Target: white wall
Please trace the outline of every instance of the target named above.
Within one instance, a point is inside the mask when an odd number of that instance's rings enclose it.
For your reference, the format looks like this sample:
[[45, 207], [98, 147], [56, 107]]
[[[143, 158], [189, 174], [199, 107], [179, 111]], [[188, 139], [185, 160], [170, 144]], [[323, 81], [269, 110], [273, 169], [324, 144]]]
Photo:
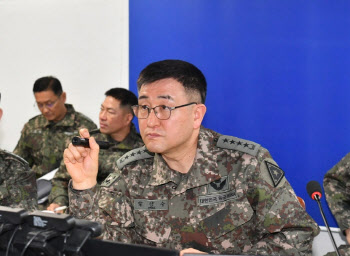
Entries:
[[[315, 256], [321, 256], [326, 254], [329, 252], [334, 252], [335, 250], [334, 248], [330, 237], [325, 226], [320, 226], [321, 231], [319, 235], [314, 239], [313, 246], [313, 250], [312, 255]], [[338, 248], [341, 244], [346, 244], [346, 240], [339, 228], [330, 228], [332, 232], [335, 242]]]
[[67, 103], [73, 103], [76, 110], [82, 112], [94, 120], [98, 125], [98, 117], [99, 107], [103, 100], [105, 91], [113, 87], [121, 87], [128, 88], [128, 51], [128, 0], [0, 0], [0, 90], [2, 97], [0, 105], [4, 111], [4, 115], [0, 123], [0, 148], [12, 151], [18, 141], [22, 127], [31, 117], [40, 113], [34, 106], [34, 97], [32, 91], [33, 83], [37, 78], [48, 75], [56, 76], [61, 82], [64, 89], [67, 93]]

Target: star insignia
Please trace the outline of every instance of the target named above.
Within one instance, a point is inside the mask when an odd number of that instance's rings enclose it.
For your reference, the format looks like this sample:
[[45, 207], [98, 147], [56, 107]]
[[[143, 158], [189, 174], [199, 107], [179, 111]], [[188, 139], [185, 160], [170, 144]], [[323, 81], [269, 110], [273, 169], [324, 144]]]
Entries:
[[274, 187], [277, 187], [279, 183], [280, 183], [284, 176], [284, 171], [282, 169], [275, 165], [269, 162], [265, 161], [267, 168], [268, 171], [272, 180]]

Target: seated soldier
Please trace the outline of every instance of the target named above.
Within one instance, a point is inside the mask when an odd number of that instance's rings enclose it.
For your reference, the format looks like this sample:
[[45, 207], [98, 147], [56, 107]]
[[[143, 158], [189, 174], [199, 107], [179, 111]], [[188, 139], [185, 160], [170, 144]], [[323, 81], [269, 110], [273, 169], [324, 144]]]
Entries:
[[[14, 154], [1, 149], [0, 150], [0, 205], [18, 208], [23, 208], [32, 211], [37, 209], [37, 192], [35, 174], [30, 168], [28, 164], [25, 160], [18, 156]], [[0, 121], [3, 113], [3, 111], [0, 107]], [[1, 93], [0, 98], [1, 100]]]
[[96, 129], [96, 125], [87, 117], [80, 113], [75, 111], [72, 105], [66, 103], [66, 94], [62, 89], [61, 83], [57, 78], [51, 77], [42, 77], [35, 81], [33, 88], [34, 96], [38, 107], [42, 115], [35, 116], [27, 122], [22, 130], [21, 136], [15, 149], [14, 153], [25, 159], [38, 178], [59, 167], [63, 157], [63, 152], [65, 148], [69, 143], [74, 135], [77, 135], [80, 128]]
[[[99, 117], [100, 128], [98, 131], [99, 133], [94, 135], [96, 140], [107, 141], [110, 143], [110, 147], [105, 150], [101, 150], [99, 154], [100, 159], [97, 178], [98, 182], [102, 182], [115, 168], [116, 159], [117, 159], [127, 152], [135, 148], [141, 147], [143, 144], [141, 137], [137, 132], [132, 122], [134, 115], [131, 106], [137, 104], [137, 98], [131, 91], [121, 88], [112, 88], [105, 93], [106, 98], [105, 99], [101, 106]], [[47, 210], [53, 211], [58, 207], [68, 205], [68, 193], [67, 188], [70, 177], [66, 169], [63, 161], [58, 171], [52, 181], [52, 189], [48, 199], [50, 204]]]

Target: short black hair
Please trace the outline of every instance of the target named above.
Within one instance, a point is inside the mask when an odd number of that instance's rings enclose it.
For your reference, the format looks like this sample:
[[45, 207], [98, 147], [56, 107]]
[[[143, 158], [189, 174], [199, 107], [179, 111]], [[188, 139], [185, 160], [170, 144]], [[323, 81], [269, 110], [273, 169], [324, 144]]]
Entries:
[[142, 70], [137, 81], [138, 90], [140, 90], [142, 86], [162, 79], [170, 78], [174, 79], [183, 85], [186, 91], [199, 93], [201, 100], [203, 104], [205, 103], [207, 90], [207, 85], [206, 80], [203, 74], [197, 67], [192, 64], [185, 61], [179, 60], [170, 60], [170, 59], [152, 63]]
[[33, 91], [34, 93], [51, 90], [52, 91], [53, 91], [55, 95], [60, 96], [62, 93], [63, 92], [62, 87], [60, 81], [56, 78], [52, 76], [45, 76], [47, 77], [42, 77], [36, 80], [33, 87]]
[[138, 104], [138, 100], [135, 94], [132, 92], [126, 89], [122, 88], [112, 88], [105, 92], [105, 96], [110, 96], [120, 101], [120, 106], [127, 109], [134, 115], [131, 106], [136, 105]]

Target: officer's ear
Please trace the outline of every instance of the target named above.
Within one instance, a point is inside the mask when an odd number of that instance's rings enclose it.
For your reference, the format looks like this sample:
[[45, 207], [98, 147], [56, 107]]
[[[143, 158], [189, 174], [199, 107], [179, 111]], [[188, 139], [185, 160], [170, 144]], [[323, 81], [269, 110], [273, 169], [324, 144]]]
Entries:
[[206, 112], [206, 106], [204, 104], [200, 104], [200, 103], [194, 106], [194, 128], [196, 129], [200, 128], [202, 122], [205, 114]]
[[65, 103], [66, 101], [66, 93], [64, 92], [63, 91], [60, 97], [62, 102]]
[[3, 111], [0, 107], [0, 120], [1, 120], [3, 113]]

